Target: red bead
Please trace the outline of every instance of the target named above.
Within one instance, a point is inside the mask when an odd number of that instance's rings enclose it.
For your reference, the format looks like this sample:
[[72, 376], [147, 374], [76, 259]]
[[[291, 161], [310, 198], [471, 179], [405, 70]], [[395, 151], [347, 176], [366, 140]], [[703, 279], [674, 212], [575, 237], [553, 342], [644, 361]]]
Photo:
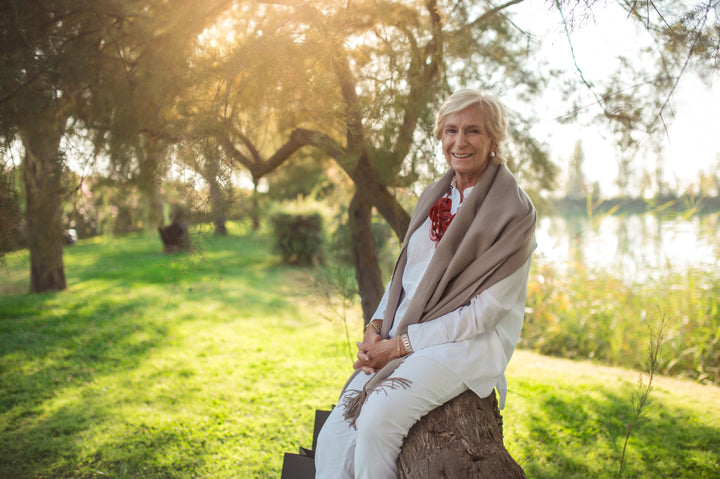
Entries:
[[432, 223], [430, 233], [431, 241], [439, 242], [455, 215], [450, 213], [452, 202], [450, 198], [445, 196], [438, 199], [431, 209], [429, 215]]

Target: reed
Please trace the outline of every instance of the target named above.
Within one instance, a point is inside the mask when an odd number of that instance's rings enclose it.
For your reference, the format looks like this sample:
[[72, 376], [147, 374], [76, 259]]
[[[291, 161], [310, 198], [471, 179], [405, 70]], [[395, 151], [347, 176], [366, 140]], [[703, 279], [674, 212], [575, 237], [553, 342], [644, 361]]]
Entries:
[[580, 264], [574, 264], [562, 271], [558, 266], [540, 262], [534, 266], [529, 282], [527, 310], [520, 346], [544, 354], [575, 359], [587, 359], [613, 365], [636, 369], [643, 369], [647, 331], [642, 323], [660, 311], [666, 318], [664, 353], [658, 360], [658, 372], [663, 375], [691, 378], [702, 383], [720, 385], [720, 273], [693, 268], [678, 270], [668, 267], [644, 282], [627, 285], [608, 271], [590, 269]]

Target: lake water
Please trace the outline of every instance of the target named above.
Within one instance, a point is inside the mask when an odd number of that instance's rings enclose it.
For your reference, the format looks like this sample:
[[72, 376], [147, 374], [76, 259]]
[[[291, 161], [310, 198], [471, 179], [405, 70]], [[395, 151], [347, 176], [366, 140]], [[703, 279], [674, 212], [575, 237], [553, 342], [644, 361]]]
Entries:
[[538, 248], [536, 253], [538, 257], [556, 263], [561, 267], [569, 264], [578, 263], [611, 271], [624, 281], [641, 281], [669, 269], [680, 270], [695, 267], [717, 272], [720, 265], [720, 212], [712, 214], [695, 215], [688, 218], [680, 217], [662, 217], [652, 214], [620, 215], [607, 215], [589, 219], [583, 216], [544, 216], [539, 218], [537, 234]]

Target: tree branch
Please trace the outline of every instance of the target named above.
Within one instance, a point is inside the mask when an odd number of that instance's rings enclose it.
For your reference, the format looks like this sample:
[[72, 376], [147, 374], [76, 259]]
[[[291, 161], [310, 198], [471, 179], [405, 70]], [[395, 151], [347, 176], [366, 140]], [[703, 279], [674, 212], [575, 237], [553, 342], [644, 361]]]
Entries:
[[21, 90], [26, 87], [31, 83], [42, 73], [39, 69], [38, 71], [34, 73], [27, 79], [22, 83], [15, 88], [0, 99], [0, 104], [1, 104], [10, 99], [14, 95]]
[[504, 4], [493, 8], [485, 12], [479, 17], [473, 21], [463, 26], [460, 30], [464, 30], [473, 28], [480, 24], [484, 22], [490, 17], [514, 5], [524, 2], [526, 0], [510, 0]]
[[258, 170], [257, 172], [256, 164], [244, 155], [236, 148], [228, 135], [226, 135], [218, 139], [226, 153], [232, 160], [236, 161], [249, 170], [255, 181], [259, 180], [263, 175], [257, 176]]
[[362, 120], [362, 112], [355, 87], [357, 82], [353, 75], [344, 52], [346, 51], [342, 50], [332, 56], [332, 66], [337, 77], [344, 103], [347, 144], [347, 148], [351, 151], [359, 153], [364, 144], [364, 130]]
[[[421, 112], [425, 105], [428, 93], [434, 89], [439, 74], [443, 48], [442, 29], [443, 21], [437, 9], [437, 4], [436, 0], [429, 0], [426, 6], [432, 20], [432, 36], [425, 45], [420, 53], [420, 48], [416, 48], [419, 53], [417, 63], [414, 55], [408, 75], [410, 82], [410, 91], [407, 97], [403, 115], [403, 122], [399, 129], [398, 138], [393, 149], [393, 155], [397, 158], [405, 158], [408, 154], [413, 143], [413, 137]], [[405, 33], [413, 40], [411, 32]], [[416, 47], [416, 43], [412, 40], [411, 45]]]
[[297, 129], [291, 134], [300, 143], [314, 146], [333, 158], [336, 162], [354, 182], [357, 188], [362, 189], [391, 227], [399, 239], [403, 239], [410, 221], [409, 215], [385, 186], [379, 182], [366, 156], [362, 155], [352, 166], [345, 159], [352, 153], [342, 147], [330, 137], [320, 132], [304, 129]]
[[608, 113], [603, 100], [595, 91], [591, 83], [586, 79], [582, 70], [578, 64], [566, 19], [559, 0], [555, 0], [555, 3], [561, 18], [565, 31], [569, 47], [570, 47], [573, 63], [580, 76], [581, 81], [589, 90], [595, 99], [598, 105], [602, 108], [604, 113], [607, 115]]

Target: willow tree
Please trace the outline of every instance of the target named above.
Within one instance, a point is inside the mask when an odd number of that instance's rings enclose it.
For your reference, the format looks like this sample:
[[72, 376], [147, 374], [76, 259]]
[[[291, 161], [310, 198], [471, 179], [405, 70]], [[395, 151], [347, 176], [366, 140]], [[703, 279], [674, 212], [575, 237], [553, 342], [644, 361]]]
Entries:
[[[435, 176], [445, 166], [437, 163], [431, 132], [436, 111], [441, 101], [459, 84], [484, 88], [503, 94], [536, 95], [542, 85], [527, 42], [505, 13], [517, 0], [499, 6], [451, 4], [433, 1], [395, 2], [360, 1], [348, 2], [247, 2], [234, 11], [236, 34], [233, 44], [213, 61], [219, 74], [211, 81], [215, 94], [216, 134], [229, 156], [258, 179], [282, 165], [301, 148], [313, 147], [334, 160], [354, 183], [348, 216], [357, 279], [365, 317], [370, 316], [382, 293], [383, 284], [370, 225], [374, 207], [402, 240], [410, 218], [396, 193]], [[524, 118], [513, 116], [511, 163], [523, 178], [538, 189], [549, 186], [554, 170], [536, 141], [529, 134]]]
[[62, 234], [61, 209], [63, 189], [60, 179], [65, 164], [60, 142], [68, 128], [73, 109], [90, 93], [99, 68], [94, 61], [98, 56], [103, 29], [110, 24], [98, 25], [95, 13], [78, 11], [76, 2], [30, 2], [9, 0], [2, 3], [0, 10], [0, 61], [3, 67], [0, 73], [0, 89], [4, 94], [0, 118], [7, 145], [17, 138], [21, 140], [25, 151], [22, 166], [26, 202], [25, 213], [25, 224], [31, 264], [31, 290], [37, 292], [65, 289], [66, 285], [62, 256]]
[[[66, 289], [63, 261], [61, 208], [64, 192], [60, 179], [65, 166], [65, 157], [60, 147], [63, 136], [80, 127], [112, 132], [117, 145], [124, 144], [141, 130], [163, 122], [156, 108], [168, 96], [161, 93], [178, 64], [163, 59], [175, 58], [194, 31], [201, 31], [203, 23], [229, 1], [173, 1], [117, 2], [109, 0], [5, 0], [0, 6], [0, 121], [6, 146], [19, 138], [24, 148], [22, 167], [26, 200], [25, 215], [26, 234], [30, 253], [30, 290], [36, 292]], [[108, 139], [107, 135], [100, 134], [97, 144]]]

